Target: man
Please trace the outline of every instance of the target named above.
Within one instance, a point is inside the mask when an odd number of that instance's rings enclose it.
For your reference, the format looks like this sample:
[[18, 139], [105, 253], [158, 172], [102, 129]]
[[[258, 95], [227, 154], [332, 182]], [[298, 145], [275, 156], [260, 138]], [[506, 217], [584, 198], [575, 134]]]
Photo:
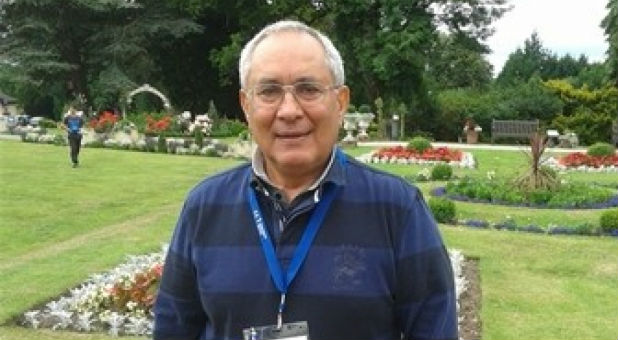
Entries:
[[155, 308], [154, 339], [258, 339], [287, 338], [304, 339], [457, 339], [456, 299], [450, 263], [435, 223], [419, 191], [398, 177], [369, 168], [346, 156], [335, 146], [343, 115], [349, 103], [349, 90], [345, 85], [341, 57], [328, 38], [299, 22], [281, 21], [264, 28], [243, 49], [239, 65], [241, 87], [240, 102], [257, 146], [251, 162], [207, 179], [191, 191], [183, 207], [169, 249]]
[[79, 162], [78, 158], [80, 150], [82, 137], [81, 128], [83, 127], [84, 123], [81, 112], [76, 112], [74, 108], [70, 107], [66, 116], [63, 121], [63, 128], [67, 131], [68, 135], [68, 141], [70, 148], [70, 157], [74, 168], [78, 166]]

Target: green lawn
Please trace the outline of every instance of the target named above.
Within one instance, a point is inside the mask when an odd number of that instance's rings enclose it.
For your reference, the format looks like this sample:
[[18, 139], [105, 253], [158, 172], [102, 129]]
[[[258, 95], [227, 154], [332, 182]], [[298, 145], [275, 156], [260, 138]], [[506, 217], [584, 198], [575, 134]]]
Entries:
[[[187, 191], [205, 176], [235, 165], [238, 161], [199, 157], [168, 155], [99, 149], [82, 149], [81, 168], [71, 169], [66, 147], [0, 141], [0, 324], [0, 339], [75, 339], [108, 338], [103, 334], [87, 335], [69, 332], [55, 333], [48, 330], [31, 330], [10, 325], [11, 318], [39, 303], [45, 302], [81, 282], [93, 273], [107, 270], [124, 260], [126, 255], [150, 252], [169, 240], [177, 215]], [[565, 237], [447, 227], [441, 227], [448, 247], [462, 249], [465, 255], [479, 257], [481, 268], [483, 339], [613, 339], [618, 333], [618, 241], [614, 238], [586, 237]], [[586, 211], [589, 215], [574, 217], [580, 213], [549, 211], [542, 217], [531, 210], [457, 203], [460, 214], [483, 215], [521, 214], [521, 218], [541, 219], [560, 221], [570, 217], [578, 221], [597, 218], [598, 211]], [[479, 160], [479, 170], [458, 170], [458, 172], [481, 175], [490, 170], [507, 173], [526, 162], [521, 153], [474, 151]], [[382, 169], [402, 174], [418, 172], [418, 168], [381, 164]], [[607, 183], [616, 182], [617, 174], [592, 174], [588, 180]], [[425, 191], [437, 183], [423, 183]], [[346, 152], [357, 154], [365, 150], [353, 149]]]

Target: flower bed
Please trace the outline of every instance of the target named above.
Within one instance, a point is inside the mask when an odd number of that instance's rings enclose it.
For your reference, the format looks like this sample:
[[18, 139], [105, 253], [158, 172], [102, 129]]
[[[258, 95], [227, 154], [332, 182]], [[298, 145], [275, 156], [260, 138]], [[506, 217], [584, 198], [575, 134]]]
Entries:
[[615, 229], [605, 232], [596, 227], [590, 223], [584, 223], [577, 225], [565, 225], [551, 224], [544, 228], [535, 224], [529, 224], [519, 225], [512, 219], [507, 217], [505, 220], [494, 223], [484, 220], [470, 219], [458, 221], [452, 225], [456, 225], [476, 229], [490, 229], [510, 231], [514, 231], [552, 235], [570, 235], [593, 236], [607, 236], [618, 237], [618, 229]]
[[580, 152], [574, 152], [558, 159], [551, 157], [544, 163], [557, 170], [572, 170], [596, 172], [597, 171], [618, 171], [618, 155], [608, 156], [593, 156]]
[[366, 163], [386, 163], [409, 164], [426, 164], [447, 163], [456, 166], [468, 168], [475, 168], [475, 162], [471, 153], [450, 149], [446, 147], [429, 148], [421, 152], [401, 146], [383, 148], [368, 154], [360, 156], [356, 159]]
[[138, 335], [151, 335], [153, 325], [151, 311], [162, 272], [165, 250], [158, 253], [141, 256], [131, 256], [127, 262], [107, 273], [94, 275], [88, 280], [77, 288], [71, 289], [69, 294], [47, 304], [41, 310], [32, 310], [25, 313], [20, 321], [23, 325], [34, 328], [50, 328], [54, 330], [68, 329], [85, 332], [100, 331], [106, 331], [115, 337], [121, 334]]
[[512, 205], [535, 208], [574, 209], [598, 209], [618, 206], [618, 196], [614, 190], [607, 188], [580, 183], [564, 183], [557, 189], [552, 191], [539, 189], [534, 191], [524, 192], [511, 185], [508, 180], [487, 180], [475, 178], [465, 178], [457, 182], [449, 182], [445, 189], [434, 190], [433, 194], [438, 196], [443, 195], [455, 200], [506, 205]]
[[[128, 262], [123, 264], [107, 273], [94, 275], [86, 282], [77, 288], [71, 290], [69, 295], [47, 303], [43, 309], [27, 311], [22, 317], [20, 323], [25, 326], [35, 328], [50, 328], [54, 330], [66, 329], [84, 332], [107, 331], [111, 336], [129, 335], [152, 336], [153, 320], [151, 310], [160, 279], [167, 247], [166, 245], [161, 252], [148, 255], [130, 257]], [[467, 281], [463, 274], [462, 267], [465, 259], [459, 250], [450, 250], [449, 254], [455, 279], [458, 314], [460, 307], [460, 294], [467, 289]]]

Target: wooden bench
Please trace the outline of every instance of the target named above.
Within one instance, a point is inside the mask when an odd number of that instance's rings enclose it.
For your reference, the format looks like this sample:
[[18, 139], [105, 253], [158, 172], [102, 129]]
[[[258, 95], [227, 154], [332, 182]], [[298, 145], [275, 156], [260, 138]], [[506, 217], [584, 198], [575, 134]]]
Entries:
[[495, 139], [499, 137], [522, 138], [528, 139], [533, 133], [538, 131], [539, 127], [539, 119], [535, 120], [526, 121], [520, 120], [492, 120], [491, 143], [493, 144]]

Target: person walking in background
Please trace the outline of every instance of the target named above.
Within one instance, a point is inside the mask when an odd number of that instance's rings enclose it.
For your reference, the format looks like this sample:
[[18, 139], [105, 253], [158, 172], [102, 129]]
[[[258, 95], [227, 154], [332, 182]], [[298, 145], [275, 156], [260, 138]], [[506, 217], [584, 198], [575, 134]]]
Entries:
[[337, 146], [337, 136], [350, 100], [350, 89], [345, 85], [342, 57], [328, 38], [316, 30], [296, 21], [281, 21], [263, 28], [242, 50], [239, 64], [240, 84], [239, 99], [256, 146], [251, 162], [206, 179], [189, 193], [179, 217], [168, 251], [154, 310], [154, 339], [416, 339], [458, 339], [454, 278], [449, 258], [436, 224], [419, 190], [399, 177], [373, 169], [345, 155]]
[[77, 112], [73, 107], [70, 107], [66, 116], [63, 121], [63, 128], [67, 131], [68, 135], [68, 141], [70, 148], [70, 156], [72, 164], [74, 168], [79, 166], [79, 162], [78, 158], [81, 146], [82, 134], [81, 130], [84, 124], [81, 112]]

